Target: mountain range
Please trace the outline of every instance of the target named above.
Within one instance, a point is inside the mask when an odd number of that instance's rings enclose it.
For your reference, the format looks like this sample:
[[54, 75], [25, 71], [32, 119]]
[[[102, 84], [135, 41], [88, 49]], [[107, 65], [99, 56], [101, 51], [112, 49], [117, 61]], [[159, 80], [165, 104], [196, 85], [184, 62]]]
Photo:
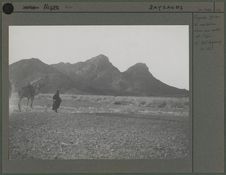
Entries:
[[107, 56], [101, 54], [86, 61], [73, 64], [60, 62], [62, 63], [49, 65], [44, 63], [38, 59], [34, 58], [21, 60], [10, 65], [9, 68], [9, 77], [10, 81], [14, 86], [16, 91], [29, 82], [42, 77], [47, 77], [45, 85], [41, 90], [44, 93], [52, 93], [59, 89], [63, 93], [86, 94], [99, 95], [130, 96], [128, 95], [137, 96], [187, 96], [188, 92], [187, 90], [174, 87], [168, 85], [155, 78], [150, 72], [148, 67], [143, 63], [138, 63], [132, 66], [122, 73], [110, 62]]

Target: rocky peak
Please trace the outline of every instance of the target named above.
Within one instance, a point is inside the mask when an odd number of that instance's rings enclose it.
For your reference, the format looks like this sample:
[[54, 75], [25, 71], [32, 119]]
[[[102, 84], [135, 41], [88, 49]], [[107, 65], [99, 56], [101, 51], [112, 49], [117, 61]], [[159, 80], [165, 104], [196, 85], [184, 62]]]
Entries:
[[136, 63], [136, 64], [127, 69], [128, 70], [124, 72], [131, 73], [146, 73], [150, 74], [149, 69], [145, 63]]
[[92, 59], [87, 60], [87, 62], [105, 62], [105, 63], [109, 62], [109, 61], [108, 57], [102, 54], [99, 55], [95, 57], [90, 58]]

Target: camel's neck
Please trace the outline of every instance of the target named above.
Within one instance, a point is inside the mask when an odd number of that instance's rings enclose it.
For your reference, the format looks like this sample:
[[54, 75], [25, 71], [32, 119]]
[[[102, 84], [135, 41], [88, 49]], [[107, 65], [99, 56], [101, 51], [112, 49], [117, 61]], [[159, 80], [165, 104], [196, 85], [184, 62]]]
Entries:
[[34, 95], [38, 95], [40, 92], [40, 85], [38, 84], [34, 85], [33, 86], [35, 91]]
[[32, 82], [31, 83], [32, 87], [33, 85], [34, 91], [34, 95], [38, 95], [40, 92], [40, 91], [44, 84], [44, 79], [41, 78]]

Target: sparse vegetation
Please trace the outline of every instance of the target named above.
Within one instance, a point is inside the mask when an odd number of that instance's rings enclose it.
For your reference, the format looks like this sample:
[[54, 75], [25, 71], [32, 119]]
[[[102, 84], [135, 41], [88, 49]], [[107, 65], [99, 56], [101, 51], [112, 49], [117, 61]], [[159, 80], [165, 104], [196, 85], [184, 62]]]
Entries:
[[18, 112], [17, 105], [17, 97], [13, 95], [10, 101], [9, 134], [9, 143], [10, 159], [107, 159], [186, 159], [190, 158], [189, 147], [189, 118], [188, 114], [189, 110], [189, 102], [188, 98], [152, 97], [134, 97], [75, 95], [61, 95], [62, 103], [58, 113], [51, 111], [52, 98], [52, 94], [39, 94], [34, 102], [34, 109], [26, 108], [26, 100], [22, 101], [22, 112]]
[[146, 101], [141, 101], [139, 104], [142, 106], [146, 104]]
[[129, 101], [115, 101], [114, 104], [117, 105], [132, 105], [133, 103]]
[[167, 104], [165, 101], [163, 102], [158, 104], [158, 107], [161, 108], [165, 108]]

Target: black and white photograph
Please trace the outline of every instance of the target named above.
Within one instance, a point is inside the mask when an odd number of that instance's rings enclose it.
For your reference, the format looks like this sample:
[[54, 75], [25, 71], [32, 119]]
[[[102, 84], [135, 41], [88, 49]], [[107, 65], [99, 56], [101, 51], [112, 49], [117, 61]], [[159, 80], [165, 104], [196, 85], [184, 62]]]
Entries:
[[188, 160], [192, 159], [191, 147], [192, 125], [189, 72], [189, 25], [72, 25], [56, 26], [52, 25], [40, 26], [9, 26], [9, 117], [8, 121], [9, 145], [9, 160], [28, 160], [32, 159], [51, 160], [104, 159], [122, 159], [173, 160], [177, 159]]

